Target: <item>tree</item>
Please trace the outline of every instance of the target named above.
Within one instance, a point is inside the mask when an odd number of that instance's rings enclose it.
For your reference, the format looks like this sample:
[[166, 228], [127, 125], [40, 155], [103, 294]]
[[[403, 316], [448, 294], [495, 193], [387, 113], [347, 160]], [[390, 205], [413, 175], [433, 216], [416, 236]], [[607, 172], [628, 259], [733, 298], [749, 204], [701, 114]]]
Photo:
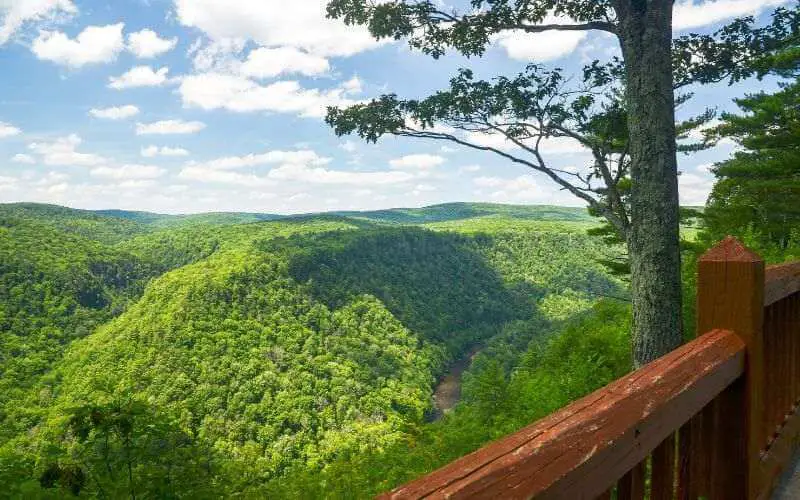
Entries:
[[792, 77], [794, 81], [781, 84], [781, 90], [772, 94], [761, 92], [735, 101], [744, 114], [724, 114], [722, 124], [709, 132], [711, 139], [731, 138], [743, 148], [727, 160], [716, 164], [713, 168], [717, 181], [710, 196], [705, 215], [706, 230], [715, 239], [730, 233], [745, 237], [762, 250], [775, 249], [782, 253], [791, 246], [800, 244], [800, 83], [797, 66], [800, 61], [796, 49], [778, 60], [780, 64], [776, 69], [781, 75]]
[[[583, 75], [575, 84], [558, 70], [531, 64], [515, 78], [499, 77], [492, 81], [477, 80], [471, 71], [463, 68], [450, 82], [450, 88], [421, 100], [403, 100], [392, 94], [344, 109], [330, 108], [326, 119], [338, 135], [354, 133], [373, 142], [385, 134], [450, 141], [475, 150], [489, 151], [548, 176], [555, 184], [584, 201], [592, 212], [605, 218], [628, 246], [633, 300], [633, 348], [635, 364], [642, 365], [674, 349], [681, 341], [681, 297], [676, 139], [712, 118], [711, 111], [676, 127], [675, 106], [691, 96], [675, 94], [675, 90], [691, 84], [740, 79], [760, 72], [755, 65], [740, 65], [743, 60], [763, 60], [797, 34], [797, 11], [777, 10], [770, 26], [755, 29], [752, 17], [737, 21], [711, 35], [691, 35], [672, 41], [672, 0], [471, 0], [471, 12], [446, 11], [432, 0], [395, 0], [378, 4], [365, 0], [332, 0], [327, 13], [348, 23], [366, 25], [375, 38], [408, 38], [411, 46], [437, 59], [451, 48], [467, 56], [481, 56], [495, 35], [508, 31], [535, 33], [550, 31], [600, 30], [617, 37], [623, 56], [604, 63], [596, 61], [584, 68]], [[545, 143], [554, 137], [575, 140], [591, 152], [592, 160], [585, 172], [575, 173], [558, 170], [547, 163]], [[497, 134], [518, 148], [512, 152], [473, 140], [476, 134]], [[685, 150], [699, 149], [703, 145], [688, 145]]]

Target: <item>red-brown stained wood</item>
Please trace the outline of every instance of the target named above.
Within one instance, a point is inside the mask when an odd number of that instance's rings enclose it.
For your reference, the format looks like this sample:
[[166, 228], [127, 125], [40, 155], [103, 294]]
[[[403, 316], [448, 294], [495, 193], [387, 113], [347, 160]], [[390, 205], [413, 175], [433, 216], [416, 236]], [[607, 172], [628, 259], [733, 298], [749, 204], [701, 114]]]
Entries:
[[424, 477], [384, 494], [381, 498], [531, 498], [594, 498], [609, 489], [624, 474], [645, 459], [651, 451], [741, 375], [744, 368], [744, 342], [730, 331], [719, 330], [707, 334], [512, 435], [491, 444]]
[[596, 498], [596, 500], [611, 500], [613, 488], [607, 490]]
[[645, 497], [645, 462], [640, 462], [624, 475], [618, 482], [617, 496], [617, 500], [643, 500]]
[[768, 498], [780, 475], [791, 461], [794, 453], [800, 444], [800, 412], [796, 412], [790, 415], [787, 421], [780, 431], [777, 437], [771, 444], [765, 455], [759, 462], [759, 467], [760, 479], [763, 485], [760, 494], [757, 498]]
[[745, 453], [745, 440], [732, 438], [735, 434], [743, 432], [743, 424], [741, 416], [746, 400], [745, 388], [746, 384], [744, 379], [740, 378], [732, 384], [715, 399], [712, 406], [714, 414], [714, 425], [711, 437], [713, 444], [712, 448], [709, 480], [710, 486], [707, 498], [716, 499], [733, 499], [742, 498], [746, 487], [746, 468], [742, 466], [741, 458]]
[[690, 486], [692, 483], [691, 469], [690, 465], [692, 448], [692, 422], [689, 421], [678, 429], [678, 449], [677, 470], [678, 476], [676, 496], [677, 500], [689, 500], [691, 496]]
[[792, 262], [792, 263], [770, 266], [766, 269], [765, 278], [765, 289], [764, 302], [765, 306], [770, 305], [800, 291], [800, 262]]
[[673, 500], [674, 494], [676, 463], [676, 440], [674, 432], [664, 440], [653, 452], [651, 456], [651, 500]]
[[759, 256], [745, 247], [736, 238], [728, 237], [701, 257], [698, 262], [697, 308], [698, 332], [721, 328], [729, 329], [736, 332], [747, 345], [744, 394], [741, 399], [742, 407], [729, 416], [732, 426], [730, 439], [744, 439], [742, 446], [732, 446], [736, 450], [741, 450], [739, 456], [729, 456], [727, 467], [732, 477], [745, 477], [746, 498], [755, 498], [759, 492], [757, 458], [767, 439], [765, 432], [765, 417], [770, 416], [765, 410], [764, 296], [765, 270], [763, 261]]

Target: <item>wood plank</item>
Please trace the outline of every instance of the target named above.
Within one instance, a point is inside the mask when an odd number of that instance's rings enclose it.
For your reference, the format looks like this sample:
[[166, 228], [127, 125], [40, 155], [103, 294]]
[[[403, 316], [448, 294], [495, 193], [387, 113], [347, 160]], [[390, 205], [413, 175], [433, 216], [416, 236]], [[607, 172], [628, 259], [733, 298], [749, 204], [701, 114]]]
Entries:
[[692, 482], [691, 472], [692, 440], [692, 422], [691, 420], [679, 428], [678, 435], [678, 474], [677, 493], [676, 498], [679, 500], [690, 500], [692, 496], [690, 489]]
[[800, 411], [796, 410], [794, 413], [790, 415], [786, 423], [781, 429], [777, 437], [772, 443], [770, 447], [759, 462], [759, 471], [761, 476], [762, 488], [757, 498], [769, 498], [776, 484], [779, 477], [791, 460], [800, 443]]
[[602, 494], [598, 496], [596, 500], [611, 500], [612, 498], [612, 494], [613, 488], [612, 488], [608, 490], [607, 490]]
[[652, 453], [651, 466], [651, 500], [672, 500], [674, 497], [675, 475], [676, 467], [676, 435], [673, 433], [664, 440]]
[[800, 262], [792, 262], [792, 263], [770, 266], [766, 269], [765, 276], [765, 284], [764, 305], [768, 306], [777, 302], [795, 293], [800, 292]]
[[709, 333], [514, 434], [489, 445], [424, 477], [384, 494], [382, 498], [531, 498], [594, 498], [612, 487], [617, 480], [639, 463], [657, 446], [743, 373], [744, 365], [744, 342], [730, 331], [718, 330]]
[[746, 362], [744, 395], [741, 409], [731, 408], [732, 414], [727, 416], [733, 426], [741, 424], [741, 428], [730, 429], [733, 434], [725, 438], [743, 440], [743, 446], [731, 445], [731, 450], [740, 450], [740, 456], [730, 456], [727, 461], [727, 472], [733, 477], [745, 477], [745, 498], [755, 498], [759, 490], [757, 457], [767, 441], [765, 433], [765, 383], [764, 316], [765, 268], [762, 258], [745, 247], [736, 238], [728, 237], [698, 259], [697, 312], [699, 332], [720, 328], [728, 329], [736, 332], [746, 344]]
[[716, 499], [731, 499], [740, 498], [746, 489], [747, 473], [747, 468], [743, 466], [741, 458], [746, 452], [744, 439], [732, 439], [732, 436], [741, 435], [745, 432], [745, 422], [741, 416], [746, 400], [746, 384], [744, 379], [740, 378], [719, 395], [714, 402], [714, 427], [712, 437], [714, 444], [711, 457], [710, 478], [710, 489], [707, 498]]
[[640, 462], [629, 471], [620, 479], [618, 483], [617, 500], [644, 500], [645, 496], [645, 462]]

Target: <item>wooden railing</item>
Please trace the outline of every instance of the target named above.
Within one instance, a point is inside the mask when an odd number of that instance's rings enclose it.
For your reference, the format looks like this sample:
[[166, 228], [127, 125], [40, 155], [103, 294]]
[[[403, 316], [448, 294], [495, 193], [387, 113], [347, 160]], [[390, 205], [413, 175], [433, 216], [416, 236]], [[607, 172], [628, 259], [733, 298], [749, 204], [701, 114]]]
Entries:
[[765, 269], [762, 259], [729, 237], [698, 260], [698, 331], [704, 334], [667, 355], [507, 437], [486, 446], [434, 472], [387, 493], [381, 498], [530, 498], [585, 499], [597, 498], [638, 499], [767, 499], [800, 440], [800, 262]]

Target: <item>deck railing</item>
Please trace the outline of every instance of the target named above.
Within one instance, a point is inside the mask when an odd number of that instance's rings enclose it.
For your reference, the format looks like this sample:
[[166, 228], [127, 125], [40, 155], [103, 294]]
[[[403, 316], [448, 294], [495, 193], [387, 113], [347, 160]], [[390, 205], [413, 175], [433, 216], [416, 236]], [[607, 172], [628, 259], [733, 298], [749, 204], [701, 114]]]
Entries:
[[607, 498], [628, 499], [767, 499], [800, 440], [800, 262], [765, 268], [763, 260], [730, 237], [702, 256], [698, 264], [698, 332], [707, 332], [663, 357], [511, 435], [490, 444], [426, 476], [384, 494], [382, 498], [540, 498], [577, 499]]

